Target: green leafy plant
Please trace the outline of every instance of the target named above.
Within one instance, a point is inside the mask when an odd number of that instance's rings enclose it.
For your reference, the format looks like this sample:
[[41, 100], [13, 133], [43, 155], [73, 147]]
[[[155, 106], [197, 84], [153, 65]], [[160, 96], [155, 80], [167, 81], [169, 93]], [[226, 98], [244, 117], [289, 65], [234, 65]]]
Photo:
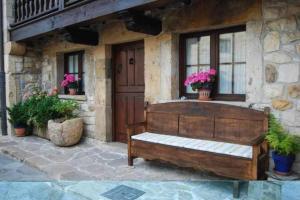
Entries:
[[43, 128], [46, 127], [48, 120], [52, 119], [56, 117], [54, 112], [52, 108], [53, 104], [55, 104], [58, 99], [44, 95], [35, 95], [31, 97], [24, 103], [28, 106], [29, 122], [32, 125], [39, 128]]
[[59, 96], [48, 96], [44, 93], [36, 93], [38, 94], [32, 96], [25, 101], [24, 103], [27, 107], [28, 108], [29, 124], [35, 127], [40, 128], [44, 128], [46, 127], [49, 120], [53, 119], [57, 119], [61, 118], [68, 119], [75, 117], [75, 115], [73, 115], [73, 111], [78, 108], [78, 104], [76, 102], [69, 100], [62, 100], [57, 97]]
[[288, 155], [295, 154], [299, 152], [300, 152], [300, 138], [296, 136], [289, 134], [283, 127], [273, 114], [270, 114], [269, 119], [269, 128], [268, 133], [266, 137], [266, 139], [269, 143], [272, 149], [273, 148], [278, 154], [283, 155]]
[[68, 119], [76, 117], [76, 116], [73, 111], [79, 108], [78, 103], [76, 101], [72, 100], [61, 100], [57, 102], [53, 106], [53, 110], [57, 113], [60, 118]]
[[9, 116], [9, 122], [15, 126], [16, 127], [22, 127], [26, 126], [28, 119], [28, 115], [27, 108], [25, 104], [21, 102], [18, 103], [7, 109]]

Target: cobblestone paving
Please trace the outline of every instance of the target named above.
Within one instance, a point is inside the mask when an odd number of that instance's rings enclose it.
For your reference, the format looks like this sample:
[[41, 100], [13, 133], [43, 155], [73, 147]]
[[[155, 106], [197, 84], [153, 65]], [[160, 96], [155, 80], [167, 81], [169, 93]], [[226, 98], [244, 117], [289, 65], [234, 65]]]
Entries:
[[94, 140], [90, 140], [82, 142], [78, 145], [71, 147], [64, 148], [55, 146], [47, 140], [32, 136], [21, 138], [13, 138], [2, 136], [0, 139], [0, 152], [7, 154], [21, 161], [46, 173], [49, 177], [60, 180], [149, 180], [181, 180], [185, 181], [190, 180], [215, 180], [224, 179], [209, 173], [188, 169], [178, 168], [169, 164], [165, 164], [149, 161], [147, 162], [142, 159], [136, 159], [133, 167], [127, 166], [127, 149], [125, 144], [117, 143], [102, 143]]

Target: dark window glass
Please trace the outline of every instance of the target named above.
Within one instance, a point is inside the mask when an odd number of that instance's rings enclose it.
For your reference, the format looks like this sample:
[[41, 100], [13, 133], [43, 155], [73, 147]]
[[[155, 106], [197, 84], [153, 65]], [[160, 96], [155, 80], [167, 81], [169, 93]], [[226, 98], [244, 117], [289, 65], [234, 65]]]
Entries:
[[[78, 89], [77, 93], [80, 94], [84, 94], [84, 87], [85, 89], [84, 82], [84, 73], [83, 58], [84, 52], [82, 51], [78, 51], [80, 52], [74, 52], [66, 54], [65, 55], [65, 71], [64, 69], [65, 74], [71, 74], [75, 76], [76, 80], [78, 80]], [[64, 91], [67, 92], [67, 91], [68, 90]]]

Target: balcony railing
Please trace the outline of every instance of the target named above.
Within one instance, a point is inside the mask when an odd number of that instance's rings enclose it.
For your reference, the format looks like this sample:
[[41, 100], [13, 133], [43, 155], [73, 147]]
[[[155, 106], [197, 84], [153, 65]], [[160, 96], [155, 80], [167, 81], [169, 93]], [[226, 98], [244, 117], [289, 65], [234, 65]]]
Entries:
[[30, 21], [57, 11], [63, 10], [66, 8], [82, 2], [89, 1], [87, 0], [15, 0], [15, 4], [14, 9], [15, 18], [14, 22], [11, 26], [16, 26], [23, 23]]

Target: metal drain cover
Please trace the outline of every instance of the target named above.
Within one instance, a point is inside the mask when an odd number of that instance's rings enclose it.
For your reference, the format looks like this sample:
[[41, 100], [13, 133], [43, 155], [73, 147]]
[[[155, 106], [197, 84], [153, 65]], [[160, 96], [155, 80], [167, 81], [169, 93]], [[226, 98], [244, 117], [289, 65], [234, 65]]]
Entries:
[[134, 200], [138, 198], [144, 194], [145, 194], [145, 192], [134, 188], [123, 185], [120, 185], [102, 194], [102, 196], [103, 196], [109, 199], [114, 200]]

